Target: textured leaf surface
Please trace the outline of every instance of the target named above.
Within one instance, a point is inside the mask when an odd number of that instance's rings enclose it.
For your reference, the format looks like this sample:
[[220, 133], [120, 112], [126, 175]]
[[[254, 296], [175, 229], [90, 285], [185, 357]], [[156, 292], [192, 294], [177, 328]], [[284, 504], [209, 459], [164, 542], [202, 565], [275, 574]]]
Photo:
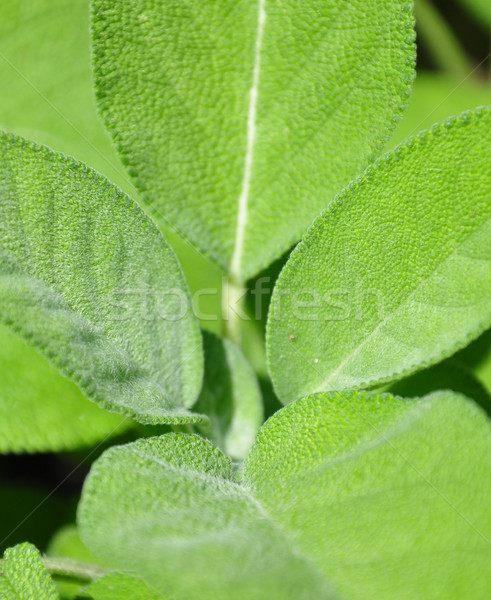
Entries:
[[143, 422], [189, 421], [200, 419], [184, 410], [195, 402], [201, 383], [202, 362], [200, 332], [190, 309], [189, 293], [175, 256], [153, 224], [131, 200], [106, 180], [82, 164], [17, 137], [4, 134], [0, 138], [0, 233], [0, 317], [77, 384], [91, 398], [106, 408], [131, 416]]
[[222, 451], [236, 459], [243, 459], [252, 445], [263, 420], [262, 397], [255, 374], [239, 348], [228, 340], [219, 338], [210, 333], [204, 332], [205, 371], [203, 386], [198, 402], [194, 408], [198, 412], [206, 414], [209, 418], [209, 423], [199, 427], [200, 431], [215, 443]]
[[291, 405], [273, 416], [263, 428], [246, 462], [240, 483], [232, 479], [229, 460], [208, 442], [194, 436], [172, 434], [110, 449], [95, 464], [85, 485], [78, 517], [83, 540], [95, 553], [111, 559], [119, 568], [133, 570], [157, 589], [166, 590], [175, 600], [337, 598], [363, 600], [463, 599], [486, 600], [490, 591], [485, 572], [491, 558], [491, 525], [486, 499], [490, 494], [491, 440], [489, 424], [484, 414], [466, 398], [447, 392], [409, 401], [387, 395], [349, 392], [314, 395]]
[[42, 562], [39, 551], [32, 544], [24, 543], [6, 550], [3, 559], [0, 564], [0, 600], [60, 600], [54, 583]]
[[270, 370], [279, 398], [286, 403], [313, 392], [362, 387], [397, 379], [452, 354], [486, 329], [491, 324], [491, 137], [491, 110], [487, 108], [466, 113], [437, 126], [404, 144], [372, 166], [339, 196], [336, 202], [316, 220], [290, 258], [276, 285], [268, 322], [268, 357]]
[[103, 438], [121, 432], [130, 421], [119, 415], [109, 413], [88, 400], [75, 385], [64, 377], [31, 347], [5, 327], [0, 324], [0, 363], [2, 367], [0, 371], [0, 452], [42, 452], [72, 449], [93, 444]]
[[89, 597], [95, 600], [166, 600], [166, 596], [151, 589], [141, 580], [128, 574], [118, 573], [111, 573], [99, 579], [84, 590], [84, 597]]
[[100, 110], [128, 168], [145, 200], [158, 211], [163, 211], [184, 235], [237, 278], [244, 279], [255, 274], [290, 247], [339, 190], [375, 157], [405, 105], [412, 79], [414, 56], [411, 7], [405, 0], [382, 4], [373, 0], [345, 2], [319, 0], [300, 2], [208, 0], [199, 2], [131, 0], [123, 3], [95, 0], [93, 16], [95, 74]]

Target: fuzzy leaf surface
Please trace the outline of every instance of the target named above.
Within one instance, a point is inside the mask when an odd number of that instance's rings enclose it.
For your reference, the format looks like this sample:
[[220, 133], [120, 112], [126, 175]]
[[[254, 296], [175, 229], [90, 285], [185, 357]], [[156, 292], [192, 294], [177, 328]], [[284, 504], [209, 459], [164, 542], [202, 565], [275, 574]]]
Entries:
[[236, 459], [243, 459], [247, 454], [255, 439], [263, 420], [262, 396], [254, 371], [238, 346], [226, 339], [222, 339], [208, 332], [203, 332], [205, 360], [205, 369], [203, 385], [195, 410], [208, 416], [210, 423], [199, 426], [200, 432], [211, 440], [226, 454]]
[[239, 280], [250, 278], [292, 246], [317, 214], [333, 199], [334, 195], [376, 157], [407, 102], [414, 69], [413, 23], [410, 4], [404, 0], [381, 4], [375, 0], [336, 1], [218, 0], [185, 1], [134, 0], [118, 3], [107, 0], [93, 2], [93, 32], [96, 87], [101, 114], [142, 197], [158, 213], [164, 213], [183, 235]]
[[176, 600], [289, 599], [410, 600], [414, 598], [460, 600], [466, 598], [485, 600], [491, 591], [485, 573], [491, 557], [491, 525], [486, 500], [490, 493], [491, 441], [489, 422], [483, 412], [463, 396], [444, 391], [416, 400], [359, 392], [316, 394], [280, 410], [263, 427], [245, 463], [240, 481], [232, 476], [229, 460], [208, 442], [191, 435], [171, 434], [110, 449], [96, 462], [86, 482], [78, 517], [82, 540], [96, 554], [111, 559], [117, 568], [134, 571], [155, 589], [163, 590]]
[[393, 381], [439, 361], [465, 346], [491, 324], [491, 140], [491, 110], [483, 107], [448, 120], [402, 145], [381, 159], [338, 196], [337, 201], [315, 221], [291, 256], [276, 284], [269, 316], [267, 342], [269, 367], [278, 396], [285, 403], [314, 392], [365, 387]]
[[54, 582], [43, 565], [40, 553], [32, 544], [23, 543], [6, 550], [3, 559], [0, 563], [0, 600], [60, 600]]
[[65, 375], [74, 380], [87, 396], [104, 407], [144, 422], [189, 422], [201, 419], [185, 410], [196, 401], [201, 383], [202, 369], [201, 340], [197, 322], [191, 312], [189, 293], [175, 255], [149, 218], [126, 196], [104, 178], [81, 163], [13, 135], [0, 134], [0, 318], [45, 356]]

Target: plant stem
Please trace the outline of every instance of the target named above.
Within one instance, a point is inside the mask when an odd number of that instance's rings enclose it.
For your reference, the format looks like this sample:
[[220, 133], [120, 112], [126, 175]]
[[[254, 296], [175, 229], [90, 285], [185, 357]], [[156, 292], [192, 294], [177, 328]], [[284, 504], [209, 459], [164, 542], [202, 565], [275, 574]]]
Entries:
[[470, 64], [466, 55], [459, 42], [446, 22], [432, 4], [430, 0], [416, 0], [414, 8], [418, 31], [428, 48], [437, 65], [444, 71], [456, 78], [461, 79], [467, 77], [471, 70]]
[[223, 336], [240, 346], [242, 339], [242, 322], [248, 318], [244, 312], [245, 296], [246, 290], [242, 284], [238, 284], [229, 279], [223, 281], [222, 294], [222, 315], [224, 326]]
[[51, 575], [58, 577], [66, 578], [76, 580], [82, 583], [90, 582], [98, 578], [107, 573], [107, 570], [97, 565], [82, 562], [66, 558], [61, 558], [43, 557], [43, 561], [44, 565]]

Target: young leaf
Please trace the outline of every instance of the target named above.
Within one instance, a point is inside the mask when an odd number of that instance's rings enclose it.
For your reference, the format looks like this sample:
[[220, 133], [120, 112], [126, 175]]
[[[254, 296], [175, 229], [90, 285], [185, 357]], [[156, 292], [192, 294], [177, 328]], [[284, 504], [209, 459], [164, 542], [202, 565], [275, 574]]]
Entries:
[[157, 589], [168, 591], [170, 597], [178, 599], [276, 600], [313, 599], [378, 600], [395, 596], [400, 600], [473, 599], [486, 600], [491, 590], [485, 575], [490, 558], [491, 522], [485, 499], [490, 495], [491, 442], [489, 421], [473, 403], [452, 392], [437, 393], [420, 400], [405, 400], [388, 395], [347, 392], [315, 395], [295, 403], [277, 413], [263, 427], [246, 463], [240, 484], [232, 480], [229, 460], [209, 443], [194, 436], [172, 434], [110, 449], [95, 463], [85, 485], [78, 514], [82, 537], [92, 552], [111, 559], [119, 568], [132, 570]]
[[73, 449], [90, 445], [102, 439], [122, 432], [131, 421], [119, 415], [109, 413], [88, 400], [75, 385], [64, 377], [32, 348], [26, 345], [24, 341], [0, 324], [0, 452], [43, 452]]
[[0, 599], [5, 600], [60, 600], [54, 583], [42, 562], [39, 551], [32, 545], [28, 543], [23, 543], [6, 550], [3, 559], [0, 563]]
[[83, 596], [95, 600], [166, 600], [166, 596], [150, 588], [141, 580], [131, 575], [122, 573], [111, 573], [95, 581], [83, 591]]
[[101, 176], [82, 164], [15, 136], [0, 134], [0, 318], [34, 346], [91, 398], [106, 408], [133, 417], [142, 422], [190, 422], [202, 419], [184, 409], [195, 402], [201, 385], [202, 363], [200, 331], [191, 310], [188, 290], [174, 254], [153, 224], [131, 200]]
[[228, 455], [240, 460], [246, 456], [263, 421], [262, 398], [258, 383], [254, 372], [239, 348], [229, 340], [221, 339], [210, 333], [203, 331], [205, 360], [205, 370], [203, 386], [198, 402], [194, 407], [196, 411], [206, 414], [210, 419], [209, 424], [200, 425], [198, 429]]
[[334, 204], [317, 219], [291, 256], [276, 285], [268, 321], [268, 358], [270, 370], [279, 398], [285, 403], [314, 392], [370, 386], [394, 380], [437, 362], [464, 346], [491, 324], [491, 197], [489, 193], [491, 186], [491, 109], [483, 108], [450, 119], [402, 145], [379, 161], [343, 192]]
[[320, 0], [301, 2], [208, 0], [181, 2], [96, 0], [93, 4], [93, 33], [96, 89], [101, 113], [144, 200], [171, 221], [185, 236], [240, 281], [252, 277], [295, 243], [317, 213], [377, 154], [405, 106], [412, 80], [414, 56], [411, 4], [405, 0], [382, 4], [375, 0], [344, 2]]

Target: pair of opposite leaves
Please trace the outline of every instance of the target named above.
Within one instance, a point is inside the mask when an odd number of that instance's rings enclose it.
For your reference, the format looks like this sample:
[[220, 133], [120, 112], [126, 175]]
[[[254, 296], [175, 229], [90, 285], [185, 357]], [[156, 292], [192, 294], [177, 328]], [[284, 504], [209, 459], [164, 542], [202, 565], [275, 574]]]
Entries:
[[[302, 7], [264, 1], [255, 4], [211, 2], [198, 6], [176, 2], [114, 5], [104, 0], [95, 2], [93, 23], [97, 90], [102, 113], [145, 199], [239, 280], [252, 275], [292, 244], [322, 207], [375, 155], [408, 93], [413, 65], [412, 22], [407, 4], [399, 2], [382, 9], [369, 3], [314, 2]], [[434, 130], [382, 160], [351, 187], [315, 222], [282, 274], [273, 300], [268, 336], [270, 370], [280, 398], [287, 402], [315, 391], [362, 386], [395, 378], [452, 353], [489, 325], [489, 274], [486, 270], [486, 224], [489, 214], [486, 134], [490, 114], [485, 109]], [[201, 417], [188, 411], [198, 396], [202, 372], [201, 341], [179, 265], [153, 224], [122, 193], [81, 165], [8, 135], [2, 139], [2, 314], [4, 320], [43, 352], [90, 397], [102, 405], [145, 422], [197, 422]], [[329, 300], [304, 318], [289, 304], [305, 293], [323, 299], [339, 292], [353, 296], [364, 312], [359, 320], [348, 314], [342, 321]], [[374, 293], [384, 306], [364, 306], [364, 297]], [[465, 279], [455, 275], [464, 267]]]
[[[334, 392], [306, 397], [277, 412], [263, 427], [241, 470], [234, 474], [230, 460], [206, 440], [193, 435], [170, 434], [109, 449], [94, 465], [84, 487], [78, 518], [79, 530], [85, 544], [107, 569], [123, 570], [101, 577], [81, 595], [96, 600], [174, 599], [239, 600], [369, 600], [460, 599], [486, 600], [489, 596], [488, 568], [491, 557], [491, 523], [486, 501], [490, 494], [491, 442], [488, 418], [475, 404], [454, 392], [439, 392], [413, 400], [363, 392]], [[14, 592], [36, 580], [19, 547], [7, 566], [1, 566]], [[32, 600], [21, 593], [6, 595], [6, 600]], [[38, 595], [38, 600], [50, 600], [57, 595]]]

